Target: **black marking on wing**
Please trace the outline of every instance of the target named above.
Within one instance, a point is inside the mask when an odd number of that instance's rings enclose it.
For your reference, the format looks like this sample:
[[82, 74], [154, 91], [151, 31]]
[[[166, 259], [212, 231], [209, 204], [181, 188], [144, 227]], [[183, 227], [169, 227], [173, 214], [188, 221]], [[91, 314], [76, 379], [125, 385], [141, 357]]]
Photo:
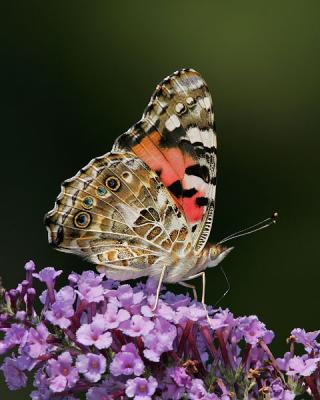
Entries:
[[177, 197], [181, 197], [183, 192], [183, 190], [182, 185], [180, 180], [178, 180], [174, 182], [169, 186], [168, 187], [169, 191], [175, 195]]
[[118, 147], [122, 148], [120, 149], [124, 149], [128, 150], [132, 147], [133, 143], [133, 136], [131, 136], [127, 133], [124, 133], [118, 137], [116, 142]]
[[173, 194], [178, 198], [185, 197], [190, 198], [195, 195], [198, 191], [194, 188], [188, 189], [183, 189], [182, 185], [180, 180], [177, 180], [169, 186], [168, 187], [169, 191]]
[[209, 170], [207, 166], [203, 165], [195, 164], [197, 165], [193, 165], [186, 168], [185, 172], [189, 175], [193, 175], [201, 178], [207, 183], [208, 183], [210, 178], [210, 174]]
[[192, 189], [187, 189], [183, 190], [182, 196], [185, 197], [191, 198], [189, 197], [191, 197], [198, 192], [195, 188], [190, 188]]
[[[195, 154], [198, 158], [197, 149], [198, 148], [195, 148], [194, 144], [191, 143], [190, 140], [188, 140], [184, 138], [182, 138], [181, 140], [180, 138], [179, 147], [187, 154], [189, 154], [194, 157]], [[177, 144], [176, 145], [177, 147]]]
[[199, 197], [197, 198], [196, 199], [196, 203], [199, 207], [202, 206], [206, 206], [208, 203], [208, 198], [206, 197]]
[[64, 237], [64, 232], [63, 227], [64, 226], [60, 225], [57, 230], [56, 237], [51, 243], [52, 246], [54, 247], [58, 247], [61, 242], [62, 242]]
[[145, 130], [143, 126], [144, 121], [142, 120], [133, 125], [130, 131], [134, 132], [133, 136], [129, 131], [124, 133], [118, 137], [115, 143], [116, 148], [121, 148], [121, 150], [123, 150], [130, 151], [134, 146], [138, 144], [147, 136], [152, 132], [156, 130], [159, 130], [160, 119], [156, 119], [158, 120], [153, 124], [149, 130]]
[[216, 147], [215, 146], [209, 147], [205, 146], [200, 142], [195, 142], [191, 145], [193, 145], [194, 149], [197, 154], [199, 158], [203, 158], [206, 154], [212, 154], [212, 153], [216, 155], [217, 151]]
[[[92, 183], [93, 179], [89, 179], [85, 182], [84, 182], [83, 186], [83, 190], [86, 190], [88, 186]], [[100, 174], [100, 171], [99, 172]]]
[[163, 82], [159, 85], [158, 85], [154, 94], [151, 98], [152, 102], [156, 97], [160, 97], [162, 96], [165, 98], [170, 99], [174, 96], [174, 92], [171, 92], [166, 88], [165, 83], [166, 83], [164, 79]]
[[72, 199], [72, 203], [73, 205], [76, 201], [79, 194], [80, 190], [76, 190], [78, 191], [75, 191], [71, 199]]
[[210, 147], [204, 146], [205, 145], [201, 142], [194, 142], [193, 141], [192, 146], [200, 148], [204, 151], [211, 153], [214, 152], [215, 154], [216, 150], [215, 146]]
[[[144, 111], [144, 114], [152, 114], [150, 113], [154, 112], [155, 106], [156, 105], [154, 101], [150, 102]], [[163, 115], [166, 111], [169, 105], [169, 103], [165, 103], [167, 104], [161, 105], [160, 111], [158, 106], [157, 110], [156, 115]]]
[[[160, 141], [160, 145], [163, 147], [169, 148], [173, 147], [177, 147], [178, 144], [182, 142], [181, 137], [182, 139], [185, 135], [185, 130], [184, 128], [180, 126], [181, 127], [176, 127], [174, 130], [170, 131], [165, 127], [163, 129], [161, 133]], [[193, 147], [189, 141], [190, 148], [194, 153]]]

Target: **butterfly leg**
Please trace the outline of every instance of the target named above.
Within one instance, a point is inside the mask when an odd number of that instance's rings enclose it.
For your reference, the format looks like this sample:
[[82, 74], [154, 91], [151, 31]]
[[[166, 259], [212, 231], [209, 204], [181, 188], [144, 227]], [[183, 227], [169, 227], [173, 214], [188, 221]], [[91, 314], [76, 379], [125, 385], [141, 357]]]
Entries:
[[[191, 280], [201, 276], [202, 278], [202, 295], [201, 302], [205, 307], [205, 290], [206, 284], [205, 273], [204, 271], [190, 277], [189, 276], [187, 280]], [[190, 286], [192, 286], [191, 284]]]
[[152, 311], [155, 311], [156, 307], [157, 309], [160, 294], [162, 282], [163, 282], [164, 275], [166, 270], [167, 266], [165, 265], [162, 270], [161, 273], [159, 280], [156, 294], [156, 298], [155, 303], [152, 309]]
[[178, 283], [182, 286], [192, 289], [193, 292], [194, 300], [196, 300], [197, 302], [198, 298], [197, 293], [195, 285], [188, 284], [184, 282], [182, 282]]
[[[201, 302], [205, 311], [206, 311], [206, 316], [209, 324], [211, 327], [209, 315], [207, 309], [207, 307], [205, 302], [205, 298], [206, 280], [205, 273], [204, 271], [202, 272], [197, 274], [189, 277], [187, 280], [190, 280], [201, 276], [202, 278], [202, 293]], [[190, 286], [192, 286], [191, 284]]]

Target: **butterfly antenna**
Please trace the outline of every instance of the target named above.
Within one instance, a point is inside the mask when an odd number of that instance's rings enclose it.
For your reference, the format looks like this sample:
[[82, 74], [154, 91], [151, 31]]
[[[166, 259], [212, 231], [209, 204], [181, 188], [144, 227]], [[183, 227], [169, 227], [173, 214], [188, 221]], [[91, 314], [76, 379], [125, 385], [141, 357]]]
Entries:
[[243, 236], [248, 235], [255, 232], [266, 228], [272, 225], [277, 221], [278, 217], [278, 213], [274, 212], [271, 217], [270, 217], [266, 219], [247, 228], [243, 229], [228, 236], [223, 239], [216, 244], [220, 245], [230, 240]]
[[230, 283], [229, 282], [228, 278], [222, 266], [219, 264], [220, 271], [221, 271], [224, 277], [227, 284], [227, 287], [225, 291], [219, 298], [215, 303], [213, 307], [215, 308], [222, 300], [228, 293], [230, 291], [231, 287]]

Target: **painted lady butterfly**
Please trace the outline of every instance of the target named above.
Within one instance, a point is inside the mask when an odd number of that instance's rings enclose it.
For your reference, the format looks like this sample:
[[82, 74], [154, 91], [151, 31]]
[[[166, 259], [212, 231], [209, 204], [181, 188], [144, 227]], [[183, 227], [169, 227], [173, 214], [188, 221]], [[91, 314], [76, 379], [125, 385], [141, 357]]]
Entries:
[[97, 265], [97, 269], [108, 277], [118, 280], [133, 279], [144, 276], [153, 276], [159, 279], [158, 294], [161, 282], [178, 283], [195, 288], [183, 282], [201, 275], [205, 286], [205, 268], [216, 266], [230, 252], [231, 248], [206, 243], [212, 226], [215, 203], [216, 179], [216, 152], [217, 148], [212, 101], [207, 85], [199, 73], [191, 69], [182, 69], [165, 78], [157, 87], [140, 121], [117, 139], [110, 153], [94, 159], [75, 176], [63, 183], [61, 192], [57, 199], [54, 209], [47, 214], [46, 223], [50, 243], [60, 251], [78, 254]]

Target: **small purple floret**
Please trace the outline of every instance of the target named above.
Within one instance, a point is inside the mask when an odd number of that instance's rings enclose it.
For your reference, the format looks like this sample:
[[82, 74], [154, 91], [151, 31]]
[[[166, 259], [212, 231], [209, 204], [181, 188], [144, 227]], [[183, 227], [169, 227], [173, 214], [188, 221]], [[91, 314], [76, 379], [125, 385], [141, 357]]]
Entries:
[[38, 279], [42, 282], [48, 284], [46, 285], [51, 285], [55, 280], [58, 276], [62, 274], [62, 270], [57, 271], [53, 268], [51, 267], [47, 267], [43, 269], [38, 273], [33, 273], [33, 276]]
[[71, 320], [70, 319], [74, 314], [74, 310], [71, 304], [67, 302], [61, 301], [56, 301], [56, 302], [52, 304], [51, 309], [45, 312], [45, 316], [47, 320], [51, 322], [53, 324], [58, 326], [62, 329], [68, 328], [71, 324]]
[[140, 376], [143, 372], [145, 367], [143, 362], [141, 358], [138, 354], [136, 347], [133, 343], [129, 343], [128, 345], [123, 345], [120, 352], [116, 354], [113, 360], [110, 365], [110, 371], [114, 376], [127, 375], [133, 375]]
[[169, 351], [173, 349], [173, 342], [176, 337], [177, 333], [176, 326], [166, 320], [162, 318], [156, 318], [154, 329], [148, 334], [143, 336], [143, 341], [146, 347], [144, 351], [145, 357], [154, 362], [158, 362], [162, 353]]
[[289, 365], [289, 370], [287, 371], [287, 375], [293, 375], [310, 376], [317, 368], [320, 361], [320, 358], [315, 358], [307, 359], [303, 357], [295, 356], [289, 362], [288, 367]]
[[102, 315], [96, 315], [93, 319], [92, 323], [88, 324], [84, 324], [78, 329], [76, 334], [78, 342], [86, 346], [90, 346], [93, 345], [99, 349], [105, 349], [109, 347], [112, 342], [112, 338], [111, 334], [107, 329], [107, 323]]
[[151, 376], [147, 379], [143, 378], [138, 378], [130, 379], [127, 381], [126, 388], [126, 393], [129, 398], [134, 398], [134, 400], [151, 400], [151, 396], [154, 394], [156, 389], [158, 385], [156, 379]]
[[304, 345], [306, 351], [309, 353], [312, 351], [319, 351], [320, 347], [320, 343], [316, 341], [316, 340], [320, 333], [320, 330], [319, 330], [312, 332], [307, 332], [303, 329], [297, 328], [293, 330], [292, 330], [291, 334], [295, 339], [296, 342]]
[[10, 390], [17, 390], [26, 386], [27, 382], [27, 377], [19, 365], [19, 361], [15, 358], [12, 358], [6, 357], [2, 366], [1, 369], [3, 371], [5, 379], [7, 385]]
[[54, 392], [62, 392], [67, 388], [71, 388], [75, 385], [79, 378], [78, 374], [78, 370], [73, 366], [73, 360], [69, 352], [63, 352], [56, 360], [51, 358], [48, 362], [47, 372], [49, 377], [49, 385], [50, 389]]
[[133, 315], [131, 319], [132, 320], [127, 320], [121, 323], [120, 328], [126, 335], [133, 337], [148, 335], [154, 327], [154, 323], [150, 320], [142, 316], [138, 315]]
[[110, 303], [107, 306], [106, 313], [105, 311], [104, 316], [108, 329], [113, 329], [118, 328], [121, 323], [125, 321], [130, 319], [130, 315], [128, 311], [123, 309], [119, 309], [117, 305]]
[[101, 375], [105, 372], [106, 368], [106, 360], [104, 356], [100, 354], [87, 353], [87, 354], [78, 356], [76, 364], [78, 371], [84, 375], [90, 382], [97, 382], [101, 379]]
[[49, 332], [46, 326], [42, 323], [41, 323], [35, 327], [37, 328], [30, 328], [26, 342], [25, 348], [25, 352], [32, 358], [37, 358], [46, 353], [49, 347], [47, 341], [48, 335], [49, 337]]

